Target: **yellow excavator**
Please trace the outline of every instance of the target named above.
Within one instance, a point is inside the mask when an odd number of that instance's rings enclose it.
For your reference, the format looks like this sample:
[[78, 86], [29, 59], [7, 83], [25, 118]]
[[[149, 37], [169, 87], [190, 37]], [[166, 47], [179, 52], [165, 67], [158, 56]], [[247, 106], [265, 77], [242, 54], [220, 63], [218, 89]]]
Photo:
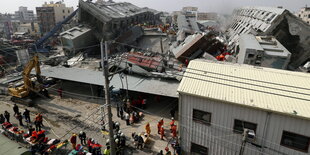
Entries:
[[[42, 91], [43, 88], [41, 84], [42, 83], [42, 79], [40, 75], [41, 73], [39, 61], [39, 59], [37, 55], [35, 55], [32, 60], [31, 59], [25, 67], [22, 73], [23, 79], [23, 85], [18, 87], [13, 86], [9, 86], [8, 90], [10, 95], [12, 96], [11, 99], [11, 101], [28, 105], [28, 106], [32, 106], [33, 103], [32, 102], [33, 97], [39, 92]], [[31, 78], [30, 74], [33, 68], [35, 68], [36, 74], [36, 81], [40, 83], [38, 84], [36, 84], [36, 82], [31, 80]]]

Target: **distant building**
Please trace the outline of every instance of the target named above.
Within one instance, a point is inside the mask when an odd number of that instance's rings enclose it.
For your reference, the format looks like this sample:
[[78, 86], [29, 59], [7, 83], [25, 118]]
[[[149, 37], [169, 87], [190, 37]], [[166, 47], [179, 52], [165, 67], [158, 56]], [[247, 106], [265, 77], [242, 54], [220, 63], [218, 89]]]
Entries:
[[198, 7], [195, 7], [190, 6], [186, 7], [183, 7], [182, 9], [182, 13], [187, 17], [191, 17], [196, 18], [198, 11]]
[[249, 34], [245, 34], [241, 35], [239, 40], [239, 44], [236, 48], [237, 56], [237, 62], [241, 64], [248, 64], [257, 66], [274, 68], [281, 69], [286, 69], [288, 64], [290, 60], [291, 54], [278, 40], [271, 36], [256, 36]]
[[310, 24], [310, 7], [307, 7], [307, 6], [303, 8], [297, 13], [297, 16], [307, 23]]
[[249, 34], [265, 36], [273, 36], [284, 46], [292, 53], [291, 61], [288, 67], [290, 70], [294, 70], [300, 66], [306, 63], [310, 58], [310, 39], [307, 37], [310, 36], [310, 26], [304, 22], [299, 18], [295, 15], [285, 9], [269, 7], [243, 7], [238, 9], [234, 10], [232, 19], [232, 23], [227, 30], [228, 40], [230, 42], [229, 47], [234, 48], [241, 34]]
[[18, 11], [15, 11], [15, 19], [20, 20], [22, 22], [30, 22], [35, 20], [35, 18], [33, 10], [28, 10], [27, 7], [20, 6]]
[[179, 125], [178, 123], [181, 147], [186, 155], [237, 155], [241, 154], [248, 155], [260, 155], [264, 154], [273, 155], [302, 155], [309, 154], [310, 132], [309, 128], [310, 124], [310, 89], [310, 74], [283, 70], [220, 62], [214, 62], [199, 60], [191, 60], [178, 89], [179, 95]]
[[211, 13], [205, 12], [198, 12], [197, 14], [197, 18], [198, 22], [200, 20], [216, 20], [217, 18], [217, 13], [215, 13], [209, 12]]
[[14, 29], [13, 16], [12, 14], [0, 14], [0, 33], [4, 33], [2, 35], [4, 36], [1, 36], [7, 39], [11, 39], [11, 35], [14, 33]]
[[62, 21], [67, 17], [74, 11], [73, 8], [74, 7], [68, 7], [60, 1], [60, 2], [53, 3], [55, 2], [50, 2], [50, 4], [45, 3], [45, 4], [42, 5], [42, 7], [36, 7], [37, 15], [41, 31], [41, 33], [45, 33], [50, 31], [57, 23]]
[[133, 27], [134, 25], [147, 23], [148, 24], [154, 24], [160, 21], [161, 12], [148, 8], [141, 8], [134, 5], [130, 3], [126, 2], [117, 3], [112, 1], [105, 1], [94, 3], [90, 1], [86, 1], [80, 0], [79, 3], [79, 9], [80, 9], [78, 13], [79, 21], [86, 22], [97, 26], [93, 29], [96, 31], [95, 35], [99, 40], [103, 38], [105, 40], [115, 39], [117, 37], [122, 33], [128, 31], [130, 27]]
[[31, 22], [31, 23], [20, 24], [17, 29], [18, 32], [25, 32], [29, 33], [29, 34], [34, 36], [35, 35], [39, 35], [40, 33], [40, 29], [38, 23]]

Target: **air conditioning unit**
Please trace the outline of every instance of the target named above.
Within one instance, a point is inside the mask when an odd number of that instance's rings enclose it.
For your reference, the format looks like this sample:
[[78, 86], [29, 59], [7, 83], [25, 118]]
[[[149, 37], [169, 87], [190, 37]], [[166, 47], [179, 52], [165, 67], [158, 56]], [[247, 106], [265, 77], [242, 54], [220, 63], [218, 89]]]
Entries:
[[253, 143], [254, 142], [256, 137], [255, 132], [254, 130], [248, 129], [244, 129], [243, 135], [243, 139], [248, 142]]

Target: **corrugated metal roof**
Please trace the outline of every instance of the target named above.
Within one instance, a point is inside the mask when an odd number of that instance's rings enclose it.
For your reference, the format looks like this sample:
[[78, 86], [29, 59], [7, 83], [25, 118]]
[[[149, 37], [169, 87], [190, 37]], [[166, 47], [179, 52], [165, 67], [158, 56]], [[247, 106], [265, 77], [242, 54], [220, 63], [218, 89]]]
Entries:
[[208, 61], [195, 60], [191, 61], [178, 89], [178, 92], [222, 101], [264, 110], [276, 112], [304, 118], [310, 119], [310, 74], [267, 68], [258, 67], [247, 65], [234, 64], [221, 62], [214, 62]]
[[[177, 93], [177, 89], [179, 85], [179, 82], [175, 80], [168, 80], [157, 78], [152, 78], [139, 76], [127, 75], [128, 85], [128, 89], [132, 91], [143, 92], [153, 94], [166, 96], [173, 97], [178, 97]], [[104, 84], [104, 77], [102, 72], [85, 69], [75, 68], [53, 67], [45, 68], [41, 69], [41, 75], [43, 76], [56, 78], [66, 80], [84, 83], [103, 86]], [[122, 81], [125, 89], [126, 87], [125, 78], [121, 81], [119, 75], [117, 74], [113, 76], [110, 82], [110, 86], [112, 86], [117, 89], [122, 89]]]

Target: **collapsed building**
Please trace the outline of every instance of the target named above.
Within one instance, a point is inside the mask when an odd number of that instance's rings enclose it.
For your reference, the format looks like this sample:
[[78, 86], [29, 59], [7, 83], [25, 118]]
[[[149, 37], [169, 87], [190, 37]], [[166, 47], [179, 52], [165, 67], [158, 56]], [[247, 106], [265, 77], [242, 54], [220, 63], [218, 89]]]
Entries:
[[191, 60], [201, 56], [206, 53], [207, 55], [211, 54], [212, 56], [216, 56], [223, 52], [224, 52], [224, 44], [216, 38], [216, 35], [212, 33], [204, 34], [206, 33], [197, 33], [187, 37], [186, 39], [177, 46], [174, 47], [172, 44], [171, 49], [171, 50], [174, 55], [179, 61], [184, 62], [187, 60], [185, 59]]
[[[70, 29], [61, 33], [60, 33], [62, 45], [63, 45], [63, 49], [66, 51], [71, 51], [75, 52], [75, 50], [89, 46], [94, 45], [96, 42], [95, 37], [94, 39], [92, 29], [86, 27], [82, 25], [78, 26], [77, 26]], [[73, 54], [75, 54], [74, 52]]]
[[124, 2], [120, 3], [110, 2], [106, 2], [102, 1], [100, 2], [94, 3], [90, 1], [86, 1], [80, 0], [79, 3], [79, 8], [80, 10], [78, 14], [79, 21], [93, 25], [95, 28], [96, 33], [95, 34], [98, 39], [110, 40], [114, 39], [122, 33], [127, 31], [134, 25], [141, 23], [155, 24], [156, 22], [160, 20], [160, 12], [152, 9], [146, 8], [141, 8], [134, 5], [130, 3]]
[[290, 60], [291, 54], [280, 42], [273, 37], [271, 36], [255, 36], [251, 34], [242, 34], [240, 37], [238, 44], [235, 51], [236, 51], [236, 55], [237, 63], [244, 64], [248, 64], [258, 66], [274, 68], [281, 69], [286, 69], [288, 64]]
[[310, 26], [306, 23], [291, 13], [287, 10], [279, 8], [263, 7], [244, 7], [239, 9], [234, 10], [233, 17], [233, 21], [227, 31], [231, 47], [235, 46], [238, 39], [241, 34], [246, 34], [250, 33], [256, 35], [269, 35], [273, 36], [287, 48], [292, 54], [291, 60], [289, 64], [288, 69], [295, 69], [310, 60]]

